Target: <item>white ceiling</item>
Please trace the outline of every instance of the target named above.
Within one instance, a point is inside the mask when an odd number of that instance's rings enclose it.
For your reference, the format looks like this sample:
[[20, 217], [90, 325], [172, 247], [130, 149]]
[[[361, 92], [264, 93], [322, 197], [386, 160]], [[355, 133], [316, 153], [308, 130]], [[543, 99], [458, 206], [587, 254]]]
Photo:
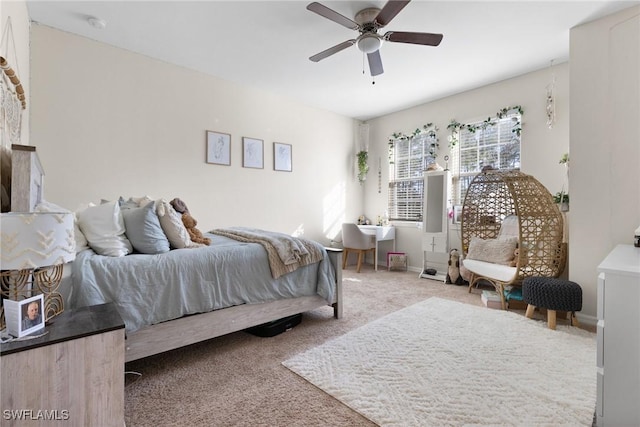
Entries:
[[[569, 60], [569, 28], [635, 5], [640, 1], [432, 1], [412, 0], [380, 33], [390, 30], [441, 33], [445, 36], [439, 47], [386, 42], [380, 49], [385, 73], [372, 80], [362, 53], [353, 46], [317, 63], [310, 62], [308, 57], [346, 40], [354, 38], [358, 33], [307, 10], [308, 1], [43, 1], [27, 0], [29, 14], [33, 21], [262, 90], [277, 93], [300, 102], [361, 120], [365, 120], [539, 69]], [[367, 7], [383, 7], [386, 1], [319, 1], [352, 20], [358, 11]], [[99, 30], [89, 25], [87, 19], [91, 16], [106, 20], [106, 29]]]

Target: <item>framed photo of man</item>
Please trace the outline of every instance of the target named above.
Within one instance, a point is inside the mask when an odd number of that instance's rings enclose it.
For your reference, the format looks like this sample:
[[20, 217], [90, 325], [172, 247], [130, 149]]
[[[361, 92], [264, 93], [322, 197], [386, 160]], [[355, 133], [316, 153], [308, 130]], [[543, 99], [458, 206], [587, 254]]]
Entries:
[[7, 332], [11, 335], [17, 338], [32, 334], [44, 328], [45, 324], [44, 311], [44, 296], [40, 294], [29, 298], [18, 301], [4, 299], [3, 304], [5, 316]]

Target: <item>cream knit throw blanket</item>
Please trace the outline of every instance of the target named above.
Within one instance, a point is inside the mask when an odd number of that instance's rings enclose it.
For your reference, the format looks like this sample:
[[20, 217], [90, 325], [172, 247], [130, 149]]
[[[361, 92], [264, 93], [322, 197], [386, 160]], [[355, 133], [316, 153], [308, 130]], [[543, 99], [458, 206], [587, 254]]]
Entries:
[[266, 249], [273, 278], [276, 279], [283, 275], [294, 271], [298, 268], [302, 266], [318, 262], [323, 259], [323, 253], [316, 243], [306, 239], [293, 237], [282, 233], [268, 231], [244, 227], [230, 227], [232, 228], [217, 229], [211, 230], [210, 233], [227, 237], [239, 241], [251, 243], [259, 243]]

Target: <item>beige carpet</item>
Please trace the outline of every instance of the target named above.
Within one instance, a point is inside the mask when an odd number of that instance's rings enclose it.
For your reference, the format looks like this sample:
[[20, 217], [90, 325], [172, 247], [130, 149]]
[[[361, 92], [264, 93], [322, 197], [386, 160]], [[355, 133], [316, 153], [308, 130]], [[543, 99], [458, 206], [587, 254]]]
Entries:
[[[290, 331], [272, 338], [261, 338], [242, 332], [236, 333], [180, 349], [128, 363], [126, 370], [140, 372], [142, 376], [127, 374], [125, 390], [125, 418], [128, 427], [141, 426], [371, 426], [375, 424], [284, 367], [281, 363], [297, 354], [340, 336], [385, 315], [434, 296], [481, 306], [479, 294], [468, 294], [466, 288], [418, 278], [416, 273], [375, 271], [367, 264], [358, 275], [352, 267], [344, 271], [344, 318], [338, 321], [332, 317], [333, 310], [328, 307], [305, 313], [301, 324]], [[567, 389], [557, 393], [571, 393]]]
[[541, 425], [574, 427], [591, 425], [596, 401], [595, 337], [590, 332], [562, 325], [555, 331], [509, 311], [492, 310], [434, 297], [390, 314], [283, 362], [285, 366], [381, 426], [522, 426]]

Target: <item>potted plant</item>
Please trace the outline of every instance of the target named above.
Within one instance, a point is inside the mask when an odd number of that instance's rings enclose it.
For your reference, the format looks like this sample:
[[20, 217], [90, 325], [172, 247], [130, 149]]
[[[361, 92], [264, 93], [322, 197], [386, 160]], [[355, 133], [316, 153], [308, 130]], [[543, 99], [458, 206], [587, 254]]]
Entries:
[[559, 204], [560, 209], [563, 213], [569, 211], [569, 194], [562, 191], [561, 192], [557, 192], [554, 196], [553, 195], [555, 203]]
[[358, 179], [361, 185], [366, 179], [366, 176], [368, 172], [369, 168], [368, 163], [368, 152], [363, 150], [357, 153], [358, 173]]
[[561, 212], [565, 212], [569, 211], [569, 199], [568, 190], [566, 193], [564, 189], [568, 188], [569, 161], [569, 153], [564, 153], [559, 160], [559, 164], [564, 165], [565, 169], [565, 183], [562, 187], [562, 190], [554, 195], [554, 200], [559, 206]]

